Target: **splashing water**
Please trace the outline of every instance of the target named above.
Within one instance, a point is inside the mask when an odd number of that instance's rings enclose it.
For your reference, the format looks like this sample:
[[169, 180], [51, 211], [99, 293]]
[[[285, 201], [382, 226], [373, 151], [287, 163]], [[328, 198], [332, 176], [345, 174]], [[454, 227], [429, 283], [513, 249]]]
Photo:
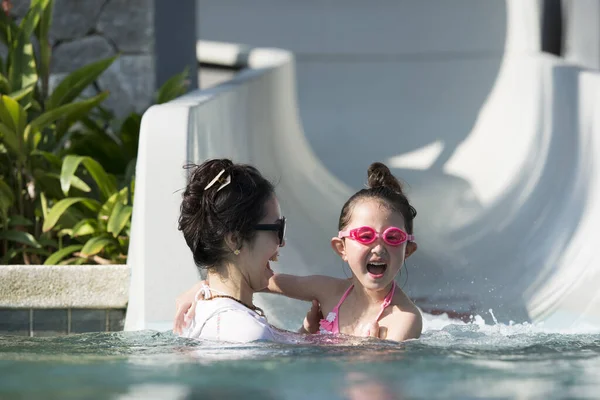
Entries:
[[46, 338], [0, 336], [0, 398], [57, 398], [172, 399], [219, 398], [269, 399], [472, 398], [594, 398], [600, 391], [600, 333], [585, 328], [559, 332], [550, 330], [539, 324], [499, 324], [489, 310], [494, 324], [486, 324], [482, 316], [474, 316], [468, 324], [441, 316], [425, 315], [424, 332], [420, 339], [397, 343], [364, 338], [335, 338], [317, 335], [306, 337], [290, 333], [285, 336], [284, 343], [229, 344], [182, 339], [169, 332], [162, 333], [150, 331], [88, 334]]

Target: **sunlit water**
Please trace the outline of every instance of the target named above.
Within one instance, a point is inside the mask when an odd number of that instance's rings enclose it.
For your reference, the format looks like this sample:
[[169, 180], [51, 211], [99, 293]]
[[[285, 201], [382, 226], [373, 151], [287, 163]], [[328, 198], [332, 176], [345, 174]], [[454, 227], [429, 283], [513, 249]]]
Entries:
[[400, 344], [371, 339], [333, 340], [314, 335], [308, 339], [291, 334], [287, 344], [260, 343], [245, 345], [231, 345], [182, 339], [171, 334], [150, 331], [88, 334], [49, 338], [36, 338], [0, 336], [0, 398], [77, 399], [81, 398], [146, 399], [366, 399], [455, 398], [464, 399], [487, 398], [600, 398], [600, 332], [549, 332], [540, 327], [526, 324], [506, 325], [485, 325], [481, 319], [469, 324], [428, 317], [425, 331], [421, 339]]

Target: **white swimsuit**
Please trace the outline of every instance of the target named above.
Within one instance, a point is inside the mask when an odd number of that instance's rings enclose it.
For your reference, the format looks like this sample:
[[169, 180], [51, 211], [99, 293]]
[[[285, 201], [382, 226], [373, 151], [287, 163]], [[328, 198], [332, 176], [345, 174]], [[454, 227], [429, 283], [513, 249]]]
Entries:
[[[216, 298], [209, 301], [197, 301], [194, 319], [188, 328], [184, 329], [182, 336], [187, 338], [215, 340], [233, 342], [248, 342], [260, 340], [271, 341], [276, 341], [277, 331], [269, 325], [266, 319], [243, 305], [229, 298]], [[196, 297], [204, 294], [206, 298], [210, 298], [210, 289], [205, 285]]]

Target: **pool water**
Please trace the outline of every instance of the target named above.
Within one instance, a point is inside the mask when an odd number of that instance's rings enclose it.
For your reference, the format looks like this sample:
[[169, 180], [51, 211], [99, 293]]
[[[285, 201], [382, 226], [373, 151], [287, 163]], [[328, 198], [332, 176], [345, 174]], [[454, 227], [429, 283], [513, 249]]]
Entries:
[[463, 399], [498, 398], [598, 398], [600, 394], [600, 332], [553, 332], [529, 324], [505, 325], [485, 325], [480, 319], [468, 324], [429, 317], [425, 332], [419, 340], [397, 343], [368, 339], [333, 339], [316, 335], [308, 338], [290, 333], [288, 343], [227, 344], [182, 339], [169, 332], [142, 331], [136, 332], [98, 333], [46, 338], [0, 336], [0, 399], [218, 399], [229, 398], [252, 399], [418, 399], [452, 398]]

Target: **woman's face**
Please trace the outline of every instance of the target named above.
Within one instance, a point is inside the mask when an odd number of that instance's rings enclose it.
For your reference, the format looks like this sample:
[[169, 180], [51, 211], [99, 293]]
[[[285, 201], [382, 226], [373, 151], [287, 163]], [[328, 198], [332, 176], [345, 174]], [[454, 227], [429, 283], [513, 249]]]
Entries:
[[[270, 261], [277, 261], [280, 243], [277, 231], [257, 231], [253, 243], [245, 243], [241, 250], [240, 257], [242, 271], [245, 275], [251, 287], [255, 291], [260, 291], [268, 286], [268, 281], [273, 274]], [[280, 206], [274, 194], [265, 205], [266, 215], [258, 224], [276, 224], [282, 217]], [[285, 245], [284, 241], [281, 246]]]

